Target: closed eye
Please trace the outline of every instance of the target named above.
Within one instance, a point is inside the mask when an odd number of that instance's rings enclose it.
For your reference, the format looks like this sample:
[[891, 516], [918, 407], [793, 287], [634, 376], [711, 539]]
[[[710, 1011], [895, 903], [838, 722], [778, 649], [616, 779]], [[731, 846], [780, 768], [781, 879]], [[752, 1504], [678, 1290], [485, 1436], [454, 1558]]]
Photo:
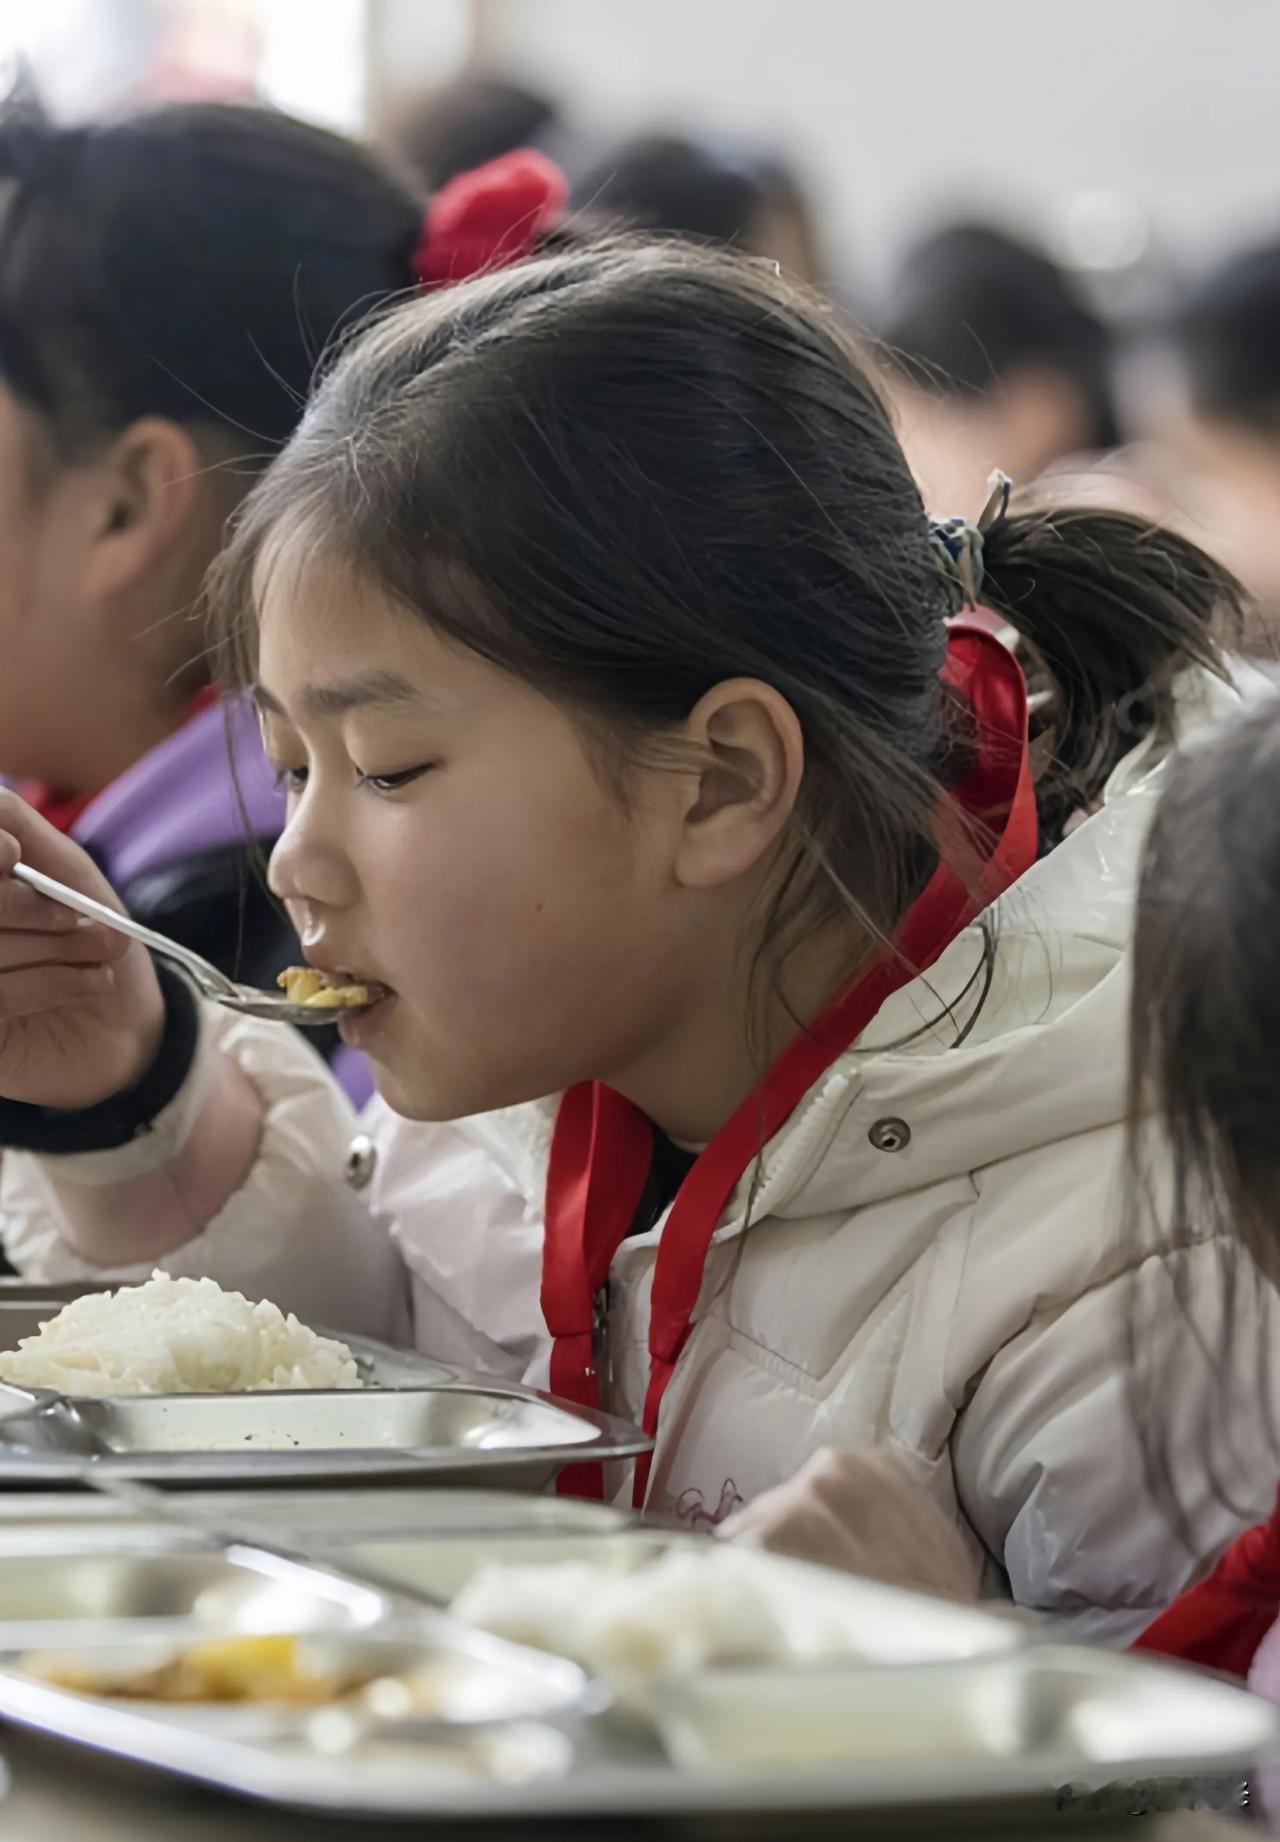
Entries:
[[391, 774], [359, 774], [358, 785], [366, 786], [379, 793], [392, 793], [408, 786], [431, 771], [431, 764], [423, 764]]

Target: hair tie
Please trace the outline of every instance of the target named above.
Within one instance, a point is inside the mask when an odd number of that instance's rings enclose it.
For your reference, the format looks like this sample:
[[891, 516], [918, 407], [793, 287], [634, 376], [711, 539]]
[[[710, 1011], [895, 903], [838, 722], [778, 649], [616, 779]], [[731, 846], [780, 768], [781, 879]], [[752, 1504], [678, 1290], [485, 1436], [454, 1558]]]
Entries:
[[534, 250], [538, 236], [558, 220], [568, 199], [567, 183], [556, 165], [534, 150], [518, 150], [454, 178], [443, 187], [427, 207], [421, 238], [413, 256], [413, 272], [423, 289], [432, 289], [519, 261]]
[[959, 586], [965, 607], [977, 607], [985, 570], [984, 553], [986, 536], [1001, 527], [1007, 516], [1012, 485], [1011, 477], [996, 468], [988, 478], [989, 497], [975, 524], [962, 516], [929, 521], [930, 541], [949, 575]]

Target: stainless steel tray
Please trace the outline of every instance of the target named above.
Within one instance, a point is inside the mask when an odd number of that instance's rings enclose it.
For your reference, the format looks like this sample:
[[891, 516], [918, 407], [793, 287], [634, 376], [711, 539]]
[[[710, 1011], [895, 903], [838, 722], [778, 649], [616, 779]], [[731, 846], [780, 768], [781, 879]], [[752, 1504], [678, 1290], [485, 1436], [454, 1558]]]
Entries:
[[[567, 1535], [615, 1534], [636, 1524], [631, 1511], [614, 1505], [569, 1498], [471, 1488], [388, 1486], [334, 1490], [315, 1485], [307, 1488], [177, 1490], [172, 1493], [178, 1514], [188, 1507], [197, 1518], [204, 1513], [224, 1526], [247, 1526], [289, 1549], [374, 1540], [544, 1533]], [[53, 1533], [90, 1526], [154, 1527], [154, 1519], [145, 1508], [82, 1491], [16, 1491], [0, 1495], [0, 1540], [6, 1531], [36, 1529]]]
[[630, 1424], [526, 1389], [495, 1384], [451, 1382], [435, 1387], [412, 1389], [317, 1390], [76, 1400], [80, 1426], [102, 1444], [103, 1452], [89, 1457], [55, 1415], [33, 1413], [0, 1420], [0, 1485], [50, 1486], [57, 1480], [85, 1482], [94, 1474], [166, 1485], [281, 1484], [389, 1479], [495, 1485], [539, 1491], [569, 1462], [632, 1458], [652, 1443]]
[[[92, 1745], [100, 1722], [110, 1722], [122, 1705], [106, 1684], [120, 1684], [125, 1705], [151, 1723], [186, 1732], [192, 1745], [204, 1738], [244, 1740], [257, 1747], [288, 1742], [324, 1758], [380, 1743], [413, 1744], [529, 1720], [572, 1720], [603, 1705], [603, 1697], [574, 1664], [508, 1644], [326, 1569], [246, 1546], [201, 1549], [169, 1544], [162, 1530], [126, 1547], [100, 1530], [42, 1551], [12, 1536], [0, 1548], [0, 1716], [20, 1721], [30, 1695], [61, 1710], [55, 1720], [33, 1723], [54, 1736]], [[206, 1700], [135, 1701], [140, 1678], [212, 1639], [220, 1668], [227, 1669], [226, 1640], [247, 1640], [259, 1666], [263, 1656], [254, 1639], [296, 1639], [323, 1676], [360, 1673], [349, 1690], [307, 1701], [226, 1701], [217, 1687]], [[70, 1671], [80, 1680], [76, 1690], [60, 1682]], [[85, 1686], [85, 1678], [104, 1683], [101, 1693]]]
[[[675, 1764], [656, 1742], [615, 1730], [605, 1722], [509, 1721], [481, 1730], [400, 1744], [374, 1738], [332, 1751], [304, 1728], [254, 1739], [237, 1727], [71, 1695], [0, 1669], [0, 1718], [78, 1746], [279, 1807], [356, 1816], [415, 1817], [420, 1824], [468, 1818], [535, 1820], [817, 1810], [871, 1813], [944, 1805], [950, 1810], [1053, 1798], [1064, 1787], [1245, 1771], [1278, 1752], [1278, 1711], [1219, 1680], [1125, 1656], [1043, 1647], [992, 1659], [927, 1668], [824, 1670], [808, 1678], [743, 1676], [712, 1709], [682, 1703], [674, 1687], [666, 1738], [686, 1759]], [[785, 1739], [796, 1742], [792, 1757], [779, 1756]]]
[[68, 1530], [57, 1534], [0, 1533], [0, 1651], [91, 1639], [119, 1641], [127, 1632], [153, 1639], [197, 1636], [220, 1632], [251, 1634], [350, 1633], [369, 1629], [390, 1616], [393, 1602], [385, 1592], [322, 1568], [312, 1567], [246, 1546], [220, 1547], [177, 1529]]

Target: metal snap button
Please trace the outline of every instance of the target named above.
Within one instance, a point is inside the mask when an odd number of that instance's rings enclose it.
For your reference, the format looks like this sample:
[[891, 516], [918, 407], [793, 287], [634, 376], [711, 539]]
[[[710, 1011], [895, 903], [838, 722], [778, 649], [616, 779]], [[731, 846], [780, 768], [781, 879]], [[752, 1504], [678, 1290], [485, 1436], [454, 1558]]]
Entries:
[[875, 1123], [868, 1134], [869, 1140], [873, 1147], [881, 1152], [895, 1153], [904, 1149], [910, 1144], [912, 1135], [909, 1127], [906, 1122], [899, 1118], [884, 1118]]
[[351, 1142], [344, 1166], [344, 1179], [349, 1186], [356, 1190], [363, 1190], [372, 1179], [377, 1159], [377, 1150], [372, 1140], [364, 1134], [355, 1137]]

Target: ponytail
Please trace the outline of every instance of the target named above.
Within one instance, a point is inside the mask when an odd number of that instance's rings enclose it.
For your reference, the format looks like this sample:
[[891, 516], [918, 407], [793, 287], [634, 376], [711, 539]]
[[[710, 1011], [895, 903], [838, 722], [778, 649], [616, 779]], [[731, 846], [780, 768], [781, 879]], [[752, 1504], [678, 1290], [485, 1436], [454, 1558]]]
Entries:
[[1095, 806], [1117, 762], [1146, 734], [1173, 732], [1174, 679], [1180, 667], [1193, 663], [1222, 676], [1225, 667], [1219, 641], [1232, 642], [1244, 624], [1246, 593], [1230, 572], [1189, 541], [1126, 513], [1065, 509], [1013, 515], [994, 523], [984, 536], [982, 603], [1011, 626], [1023, 644], [1033, 708], [1033, 754], [1044, 763], [1036, 788], [1044, 843], [1052, 847], [1073, 814]]

